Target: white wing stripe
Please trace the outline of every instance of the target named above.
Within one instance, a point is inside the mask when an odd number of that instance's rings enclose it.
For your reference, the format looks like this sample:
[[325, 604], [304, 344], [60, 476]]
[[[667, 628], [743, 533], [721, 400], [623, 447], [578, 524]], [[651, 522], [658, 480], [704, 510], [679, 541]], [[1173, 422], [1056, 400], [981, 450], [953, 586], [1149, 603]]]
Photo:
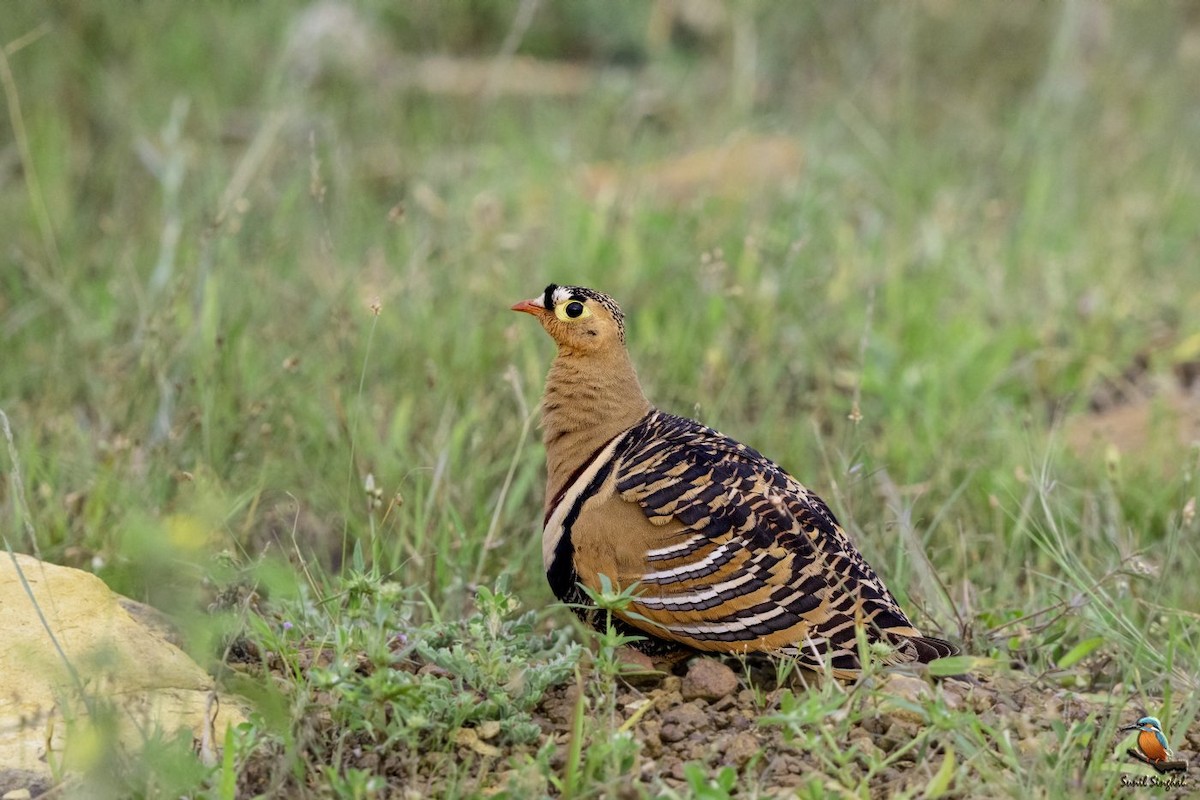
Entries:
[[701, 539], [705, 538], [703, 534], [696, 534], [682, 542], [661, 548], [647, 551], [646, 555], [648, 559], [655, 560], [671, 554], [678, 551], [689, 549]]
[[770, 620], [786, 611], [786, 607], [778, 606], [770, 610], [750, 617], [736, 617], [727, 622], [696, 625], [662, 626], [673, 632], [688, 634], [696, 634], [730, 632], [742, 631], [754, 625]]
[[747, 569], [735, 578], [729, 581], [714, 585], [708, 589], [687, 595], [676, 595], [665, 597], [651, 597], [639, 596], [636, 602], [647, 606], [661, 608], [699, 603], [716, 598], [724, 592], [742, 585], [757, 578], [755, 571]]
[[709, 567], [723, 557], [725, 553], [734, 546], [734, 542], [728, 542], [713, 550], [707, 557], [698, 562], [685, 564], [674, 568], [648, 574], [643, 577], [643, 581], [658, 581], [676, 577], [691, 572], [702, 571]]

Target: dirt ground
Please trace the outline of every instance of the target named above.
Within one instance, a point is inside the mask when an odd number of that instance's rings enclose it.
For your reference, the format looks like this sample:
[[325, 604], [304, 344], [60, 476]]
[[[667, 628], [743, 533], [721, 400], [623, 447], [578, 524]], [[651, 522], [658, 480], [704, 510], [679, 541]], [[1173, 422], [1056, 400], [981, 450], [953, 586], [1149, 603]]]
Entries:
[[[621, 774], [604, 776], [603, 797], [661, 796], [664, 788], [684, 797], [696, 796], [684, 765], [699, 764], [711, 779], [727, 766], [737, 771], [728, 794], [704, 794], [708, 797], [791, 797], [813, 785], [837, 797], [865, 779], [871, 796], [922, 795], [944, 761], [943, 745], [956, 743], [955, 726], [920, 710], [931, 698], [940, 697], [946, 709], [971, 715], [988, 734], [995, 759], [969, 757], [970, 748], [957, 743], [958, 759], [969, 760], [970, 785], [960, 779], [949, 786], [944, 797], [989, 797], [985, 775], [1002, 769], [999, 752], [1012, 747], [1021, 758], [1054, 760], [1063, 727], [1091, 719], [1099, 729], [1115, 714], [1123, 725], [1132, 711], [1106, 694], [1075, 691], [1043, 684], [1022, 673], [937, 679], [894, 672], [872, 678], [866, 685], [844, 687], [853, 697], [825, 718], [829, 729], [849, 733], [836, 767], [782, 725], [764, 721], [780, 712], [780, 696], [789, 691], [802, 702], [819, 690], [807, 683], [817, 676], [792, 675], [783, 686], [776, 685], [774, 668], [768, 662], [751, 666], [701, 657], [677, 668], [675, 673], [618, 681], [615, 697], [598, 697], [595, 688], [570, 684], [550, 689], [533, 714], [542, 734], [535, 744], [505, 748], [497, 736], [499, 725], [459, 729], [450, 748], [421, 752], [402, 746], [382, 748], [364, 738], [344, 750], [343, 768], [353, 767], [387, 778], [388, 797], [497, 796], [530, 798], [560, 794], [533, 762], [539, 752], [551, 748], [549, 771], [560, 776], [565, 773], [581, 691], [585, 694], [583, 730], [630, 730], [639, 747]], [[1087, 774], [1086, 763], [1094, 756], [1089, 745], [1065, 755], [1078, 764], [1047, 773], [1066, 777], [1060, 793], [1070, 796], [1099, 796], [1096, 773]], [[281, 788], [266, 757], [243, 771], [239, 797]], [[1112, 769], [1131, 778], [1147, 772], [1119, 750], [1105, 757]], [[1153, 789], [1156, 798], [1194, 797], [1197, 778], [1190, 772], [1182, 787]], [[1200, 730], [1175, 746], [1178, 757], [1197, 763]], [[890, 759], [930, 725], [937, 728], [922, 745]]]

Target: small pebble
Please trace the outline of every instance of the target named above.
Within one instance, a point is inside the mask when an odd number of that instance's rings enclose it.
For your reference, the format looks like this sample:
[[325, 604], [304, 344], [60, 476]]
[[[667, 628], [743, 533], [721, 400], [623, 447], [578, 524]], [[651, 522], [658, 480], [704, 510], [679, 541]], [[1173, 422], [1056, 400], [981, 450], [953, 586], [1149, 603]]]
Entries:
[[694, 703], [686, 703], [669, 710], [663, 716], [663, 726], [661, 732], [661, 739], [665, 742], [677, 742], [681, 741], [694, 731], [708, 726], [708, 717], [704, 710], [699, 707]]
[[725, 754], [726, 759], [739, 768], [743, 767], [756, 755], [762, 750], [757, 738], [752, 733], [743, 731], [735, 735], [729, 744]]
[[698, 658], [691, 663], [682, 683], [682, 695], [684, 700], [700, 699], [717, 700], [733, 694], [739, 688], [736, 674], [722, 662], [711, 658]]

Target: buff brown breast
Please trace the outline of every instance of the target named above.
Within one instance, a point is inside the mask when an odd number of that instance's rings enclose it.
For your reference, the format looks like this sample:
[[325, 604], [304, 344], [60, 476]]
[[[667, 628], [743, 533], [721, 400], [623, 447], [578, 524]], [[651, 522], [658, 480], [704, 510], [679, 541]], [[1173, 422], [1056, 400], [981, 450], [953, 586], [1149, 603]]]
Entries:
[[541, 295], [512, 306], [537, 318], [559, 349], [548, 374], [541, 410], [548, 472], [543, 535], [543, 563], [550, 586], [559, 599], [583, 608], [584, 618], [601, 625], [604, 619], [587, 611], [588, 598], [578, 585], [599, 590], [603, 575], [622, 588], [636, 585], [634, 602], [617, 618], [622, 630], [644, 637], [633, 646], [653, 655], [690, 650], [714, 652], [789, 654], [812, 668], [830, 667], [838, 676], [850, 676], [860, 667], [856, 631], [861, 627], [868, 641], [886, 643], [887, 663], [926, 662], [959, 652], [950, 642], [920, 634], [822, 500], [762, 454], [700, 423], [656, 410], [645, 397], [625, 345], [624, 316], [613, 298], [591, 289], [550, 284]]

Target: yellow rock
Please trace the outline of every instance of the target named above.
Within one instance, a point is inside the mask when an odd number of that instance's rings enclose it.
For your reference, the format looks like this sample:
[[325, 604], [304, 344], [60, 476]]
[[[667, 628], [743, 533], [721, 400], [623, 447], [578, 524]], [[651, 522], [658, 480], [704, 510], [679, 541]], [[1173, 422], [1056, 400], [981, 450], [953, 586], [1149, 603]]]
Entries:
[[466, 748], [480, 755], [490, 757], [497, 757], [502, 754], [498, 748], [481, 740], [479, 733], [476, 728], [459, 728], [454, 734], [454, 741], [456, 745]]
[[0, 551], [0, 617], [3, 621], [4, 641], [0, 648], [0, 766], [49, 776], [51, 764], [82, 772], [107, 753], [105, 743], [97, 741], [98, 730], [87, 725], [89, 709], [112, 711], [119, 744], [135, 753], [147, 735], [156, 729], [169, 736], [184, 728], [191, 731], [203, 756], [211, 760], [224, 740], [226, 727], [245, 721], [245, 707], [237, 698], [216, 694], [213, 678], [167, 638], [167, 631], [132, 617], [122, 604], [137, 605], [111, 591], [100, 579], [89, 573], [46, 563], [25, 555], [10, 556]]

